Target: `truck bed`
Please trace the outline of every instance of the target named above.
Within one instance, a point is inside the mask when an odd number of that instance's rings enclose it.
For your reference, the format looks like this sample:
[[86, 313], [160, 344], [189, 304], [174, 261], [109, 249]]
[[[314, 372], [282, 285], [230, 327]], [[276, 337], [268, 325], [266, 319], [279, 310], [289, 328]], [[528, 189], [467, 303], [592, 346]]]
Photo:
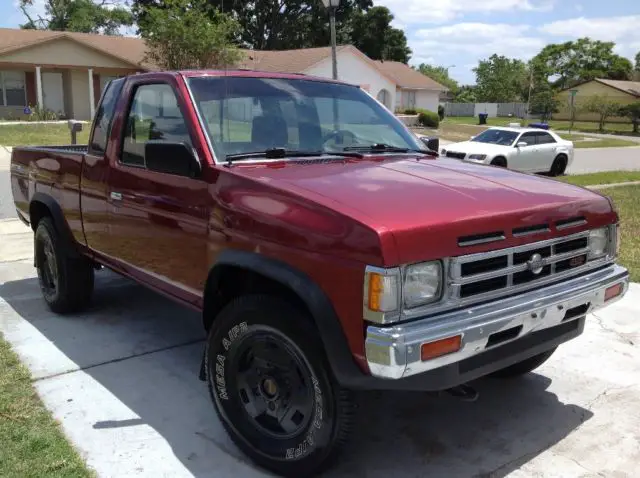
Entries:
[[70, 145], [61, 145], [39, 146], [23, 146], [12, 148], [15, 150], [29, 151], [48, 152], [52, 152], [61, 154], [64, 153], [75, 153], [86, 154], [88, 151], [88, 145], [68, 144]]

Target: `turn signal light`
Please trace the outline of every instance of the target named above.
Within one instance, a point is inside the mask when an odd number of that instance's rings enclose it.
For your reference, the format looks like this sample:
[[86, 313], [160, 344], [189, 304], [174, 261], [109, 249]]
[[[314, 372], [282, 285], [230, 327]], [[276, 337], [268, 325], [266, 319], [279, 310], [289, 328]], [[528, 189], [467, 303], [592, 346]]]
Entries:
[[451, 337], [428, 343], [422, 344], [421, 347], [421, 360], [424, 361], [428, 360], [451, 353], [457, 352], [461, 347], [461, 342], [462, 336], [458, 334], [457, 336]]
[[606, 302], [618, 296], [622, 293], [622, 283], [619, 283], [606, 289], [605, 292], [604, 301]]

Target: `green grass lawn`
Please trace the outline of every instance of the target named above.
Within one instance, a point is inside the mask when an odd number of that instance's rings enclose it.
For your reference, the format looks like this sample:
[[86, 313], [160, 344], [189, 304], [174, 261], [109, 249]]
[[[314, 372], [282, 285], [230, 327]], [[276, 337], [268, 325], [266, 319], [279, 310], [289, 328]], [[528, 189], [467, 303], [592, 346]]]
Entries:
[[598, 185], [621, 183], [635, 181], [640, 181], [640, 171], [611, 171], [609, 172], [604, 172], [578, 175], [564, 176], [557, 178], [558, 180], [569, 183], [581, 186]]
[[[15, 125], [0, 125], [0, 145], [5, 146], [56, 145], [65, 145], [71, 143], [70, 134], [67, 124], [17, 124]], [[78, 144], [87, 144], [90, 130], [90, 124], [84, 123], [82, 132], [78, 133], [77, 140]]]
[[0, 476], [4, 478], [79, 477], [90, 477], [94, 474], [87, 469], [83, 461], [64, 436], [59, 426], [43, 405], [33, 387], [28, 370], [20, 363], [18, 358], [11, 350], [0, 334]]
[[572, 141], [574, 144], [574, 148], [578, 149], [587, 148], [596, 148], [619, 147], [633, 147], [640, 146], [640, 143], [637, 142], [613, 138], [588, 137], [583, 135], [578, 135], [563, 133], [559, 135], [564, 139]]
[[631, 281], [640, 282], [640, 185], [629, 185], [603, 190], [603, 193], [612, 198], [620, 216], [621, 238], [621, 244], [619, 260], [621, 264], [629, 269], [631, 276]]

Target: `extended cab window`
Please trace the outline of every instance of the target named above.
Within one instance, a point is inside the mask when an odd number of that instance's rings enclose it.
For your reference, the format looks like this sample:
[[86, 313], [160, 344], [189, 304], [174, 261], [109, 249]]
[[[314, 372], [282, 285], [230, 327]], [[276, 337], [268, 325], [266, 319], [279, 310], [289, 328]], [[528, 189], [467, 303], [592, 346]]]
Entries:
[[191, 141], [186, 123], [177, 103], [177, 99], [170, 85], [163, 84], [140, 85], [136, 90], [128, 113], [121, 160], [124, 164], [145, 167], [145, 144], [150, 141], [164, 141], [174, 143], [181, 142], [191, 146]]
[[94, 154], [102, 154], [105, 152], [107, 143], [110, 133], [111, 125], [116, 105], [124, 80], [114, 80], [108, 84], [103, 94], [101, 102], [95, 115], [94, 125], [94, 129], [90, 145], [90, 152]]

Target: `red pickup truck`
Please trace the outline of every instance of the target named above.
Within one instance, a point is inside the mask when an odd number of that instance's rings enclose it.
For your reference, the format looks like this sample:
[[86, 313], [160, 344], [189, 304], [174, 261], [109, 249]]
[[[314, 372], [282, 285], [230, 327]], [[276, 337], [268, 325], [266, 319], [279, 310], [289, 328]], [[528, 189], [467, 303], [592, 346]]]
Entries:
[[307, 476], [328, 466], [344, 445], [354, 422], [354, 390], [389, 389], [444, 391], [469, 399], [477, 396], [468, 382], [483, 376], [514, 377], [531, 371], [549, 358], [558, 345], [581, 334], [587, 313], [621, 298], [628, 288], [628, 272], [614, 262], [618, 251], [618, 216], [610, 200], [595, 192], [542, 177], [437, 156], [377, 101], [356, 86], [305, 76], [239, 71], [189, 71], [142, 74], [112, 81], [103, 93], [86, 147], [16, 147], [12, 154], [11, 183], [18, 215], [33, 228], [35, 263], [44, 298], [54, 312], [77, 312], [91, 300], [94, 272], [104, 266], [200, 311], [207, 336], [200, 375], [208, 384], [214, 406], [231, 438], [257, 463], [284, 476]]

